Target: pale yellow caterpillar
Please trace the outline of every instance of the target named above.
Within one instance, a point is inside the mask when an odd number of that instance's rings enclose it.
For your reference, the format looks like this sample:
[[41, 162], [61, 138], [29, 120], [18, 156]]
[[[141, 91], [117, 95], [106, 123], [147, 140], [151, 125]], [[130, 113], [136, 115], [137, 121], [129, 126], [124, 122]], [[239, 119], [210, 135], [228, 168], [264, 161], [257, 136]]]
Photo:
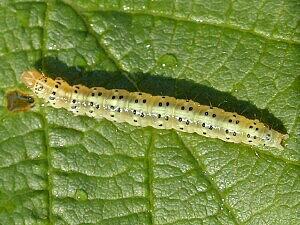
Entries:
[[173, 97], [163, 96], [152, 96], [151, 94], [140, 92], [130, 92], [120, 89], [116, 89], [108, 90], [102, 87], [89, 88], [81, 85], [77, 85], [71, 86], [65, 81], [60, 78], [54, 80], [37, 71], [33, 70], [22, 73], [21, 81], [39, 97], [43, 99], [52, 106], [56, 108], [64, 108], [72, 112], [76, 115], [85, 115], [96, 118], [105, 118], [111, 121], [118, 122], [126, 122], [132, 125], [144, 127], [149, 126], [159, 129], [174, 129], [180, 131], [191, 133], [196, 133], [208, 137], [220, 139], [227, 142], [242, 143], [257, 146], [268, 146], [283, 149], [282, 142], [288, 138], [288, 134], [282, 134], [270, 128], [257, 120], [252, 120], [233, 112], [226, 112], [222, 109], [199, 104], [191, 100], [177, 99]]

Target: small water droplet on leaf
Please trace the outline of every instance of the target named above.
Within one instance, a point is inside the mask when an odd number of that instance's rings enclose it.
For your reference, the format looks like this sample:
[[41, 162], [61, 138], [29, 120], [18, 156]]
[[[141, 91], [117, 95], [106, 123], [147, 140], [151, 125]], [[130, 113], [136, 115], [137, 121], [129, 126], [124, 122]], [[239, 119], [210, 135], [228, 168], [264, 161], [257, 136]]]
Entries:
[[162, 56], [158, 59], [158, 64], [162, 66], [163, 67], [177, 67], [178, 63], [178, 61], [175, 55], [171, 54], [166, 54]]
[[88, 194], [82, 189], [77, 189], [75, 193], [75, 198], [80, 201], [86, 201], [88, 198]]

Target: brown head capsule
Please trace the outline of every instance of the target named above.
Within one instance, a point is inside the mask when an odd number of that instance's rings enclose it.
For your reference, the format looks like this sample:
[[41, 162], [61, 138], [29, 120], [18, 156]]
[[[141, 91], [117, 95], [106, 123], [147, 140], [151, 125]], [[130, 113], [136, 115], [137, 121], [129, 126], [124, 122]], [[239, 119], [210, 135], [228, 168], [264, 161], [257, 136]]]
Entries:
[[21, 81], [29, 88], [33, 88], [35, 85], [37, 81], [38, 80], [42, 78], [43, 76], [44, 75], [39, 72], [35, 70], [31, 70], [29, 71], [25, 71], [21, 76]]

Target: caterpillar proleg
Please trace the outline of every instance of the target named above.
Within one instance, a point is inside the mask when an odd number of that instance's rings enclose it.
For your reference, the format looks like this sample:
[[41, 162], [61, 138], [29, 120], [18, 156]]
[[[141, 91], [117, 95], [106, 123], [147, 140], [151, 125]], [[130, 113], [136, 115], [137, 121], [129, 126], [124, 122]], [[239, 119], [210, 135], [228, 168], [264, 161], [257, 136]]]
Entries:
[[165, 96], [152, 96], [151, 94], [140, 92], [131, 92], [121, 89], [115, 89], [109, 90], [102, 87], [96, 87], [90, 88], [80, 85], [71, 86], [65, 81], [60, 78], [54, 80], [35, 70], [23, 72], [21, 78], [22, 82], [36, 94], [40, 98], [55, 108], [64, 108], [72, 112], [76, 115], [85, 115], [96, 118], [105, 118], [114, 122], [126, 122], [132, 125], [144, 127], [149, 126], [159, 129], [173, 129], [184, 132], [195, 133], [208, 137], [220, 139], [227, 142], [243, 143], [255, 146], [268, 146], [283, 149], [283, 141], [288, 138], [288, 134], [282, 134], [270, 128], [258, 120], [252, 120], [236, 113], [226, 112], [222, 109], [199, 104], [191, 100], [177, 99], [173, 97]]

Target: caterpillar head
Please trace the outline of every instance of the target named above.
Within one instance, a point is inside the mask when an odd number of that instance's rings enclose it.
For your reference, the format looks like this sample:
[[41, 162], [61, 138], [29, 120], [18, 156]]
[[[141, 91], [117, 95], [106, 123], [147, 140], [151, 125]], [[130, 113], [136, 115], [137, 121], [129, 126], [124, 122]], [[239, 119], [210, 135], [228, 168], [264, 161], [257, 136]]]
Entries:
[[35, 85], [38, 80], [42, 77], [43, 77], [43, 74], [35, 70], [31, 70], [29, 71], [25, 71], [21, 76], [21, 80], [27, 87], [32, 89]]

